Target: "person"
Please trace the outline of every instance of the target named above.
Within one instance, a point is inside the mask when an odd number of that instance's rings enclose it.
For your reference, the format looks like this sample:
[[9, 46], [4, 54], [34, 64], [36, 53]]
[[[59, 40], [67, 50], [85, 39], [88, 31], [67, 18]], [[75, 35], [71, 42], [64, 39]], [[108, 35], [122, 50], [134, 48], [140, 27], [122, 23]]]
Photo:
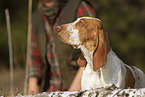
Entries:
[[[29, 76], [28, 80], [29, 84], [28, 89], [28, 94], [33, 94], [38, 93], [42, 91], [59, 91], [68, 90], [70, 84], [73, 78], [72, 73], [75, 74], [68, 66], [68, 64], [75, 64], [76, 66], [76, 58], [73, 56], [78, 56], [79, 53], [80, 55], [80, 50], [75, 50], [71, 47], [61, 42], [57, 35], [56, 26], [67, 22], [71, 22], [77, 18], [78, 17], [86, 16], [90, 16], [94, 17], [95, 16], [95, 12], [93, 8], [89, 3], [87, 0], [39, 0], [40, 3], [38, 8], [34, 13], [33, 11], [32, 22], [31, 45], [31, 49], [29, 54], [30, 62], [28, 66], [29, 68], [28, 72]], [[80, 82], [74, 81], [69, 90], [78, 90], [81, 88], [79, 87], [74, 88], [75, 86], [72, 85], [76, 85]], [[69, 84], [64, 84], [64, 81]], [[79, 77], [75, 77], [76, 80]], [[76, 3], [78, 4], [73, 4]], [[69, 9], [72, 8], [74, 9]], [[79, 75], [81, 74], [80, 72]]]

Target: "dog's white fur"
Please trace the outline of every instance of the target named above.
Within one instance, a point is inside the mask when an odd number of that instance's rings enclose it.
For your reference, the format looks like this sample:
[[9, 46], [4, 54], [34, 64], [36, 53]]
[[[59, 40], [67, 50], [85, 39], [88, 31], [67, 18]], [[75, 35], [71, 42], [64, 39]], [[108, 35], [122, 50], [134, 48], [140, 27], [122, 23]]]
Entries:
[[[104, 87], [108, 87], [112, 85], [113, 84], [114, 84], [118, 87], [123, 88], [125, 87], [125, 78], [126, 70], [125, 65], [129, 67], [132, 72], [135, 78], [135, 84], [134, 88], [138, 88], [145, 87], [144, 83], [145, 81], [145, 77], [142, 71], [135, 67], [133, 68], [137, 69], [135, 71], [129, 66], [123, 63], [112, 50], [107, 54], [107, 64], [106, 64], [98, 70], [96, 71], [93, 70], [93, 68], [92, 63], [87, 55], [85, 55], [85, 57], [87, 61], [88, 62], [86, 67], [83, 72], [81, 84], [81, 86], [83, 90], [86, 89], [95, 89], [96, 87], [99, 88]], [[81, 47], [81, 49], [84, 53], [84, 47]], [[139, 79], [135, 77], [138, 77], [139, 75], [140, 80], [137, 80]]]
[[[127, 67], [131, 72], [132, 73], [135, 80], [134, 88], [140, 88], [145, 87], [145, 74], [139, 69], [135, 67], [131, 67], [123, 63], [117, 56], [113, 51], [111, 48], [107, 55], [107, 59], [106, 64], [97, 70], [95, 72], [93, 69], [93, 51], [89, 50], [85, 47], [83, 43], [82, 44], [79, 38], [79, 30], [75, 28], [75, 24], [81, 20], [82, 19], [92, 19], [96, 20], [96, 19], [100, 22], [102, 21], [96, 18], [88, 17], [81, 17], [83, 18], [78, 18], [75, 22], [68, 24], [62, 25], [63, 32], [59, 31], [59, 34], [61, 38], [63, 41], [64, 42], [68, 44], [77, 46], [78, 49], [82, 49], [81, 50], [87, 62], [87, 64], [83, 72], [81, 83], [81, 86], [83, 90], [88, 89], [93, 89], [103, 87], [107, 87], [113, 85], [111, 84], [115, 84], [117, 87], [124, 88], [125, 88], [125, 84], [126, 70]], [[65, 37], [62, 35], [61, 34], [61, 33], [65, 34], [63, 33], [70, 34]], [[66, 28], [68, 29], [63, 29], [64, 26], [68, 27]], [[68, 39], [65, 39], [66, 38]]]

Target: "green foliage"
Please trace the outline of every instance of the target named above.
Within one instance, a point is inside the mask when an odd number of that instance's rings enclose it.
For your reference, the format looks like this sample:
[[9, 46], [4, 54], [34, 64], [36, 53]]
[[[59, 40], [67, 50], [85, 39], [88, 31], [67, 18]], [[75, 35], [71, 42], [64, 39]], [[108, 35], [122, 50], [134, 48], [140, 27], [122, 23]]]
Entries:
[[[1, 12], [2, 12], [0, 16], [0, 34], [1, 32], [0, 41], [0, 47], [1, 45], [0, 52], [0, 56], [1, 60], [0, 61], [1, 65], [3, 65], [8, 66], [9, 62], [9, 56], [8, 43], [8, 39], [6, 23], [5, 14], [5, 9], [7, 8], [9, 9], [10, 17], [11, 28], [12, 42], [13, 49], [14, 61], [15, 65], [24, 66], [25, 60], [24, 60], [26, 48], [26, 43], [27, 27], [27, 3], [26, 1], [20, 2], [22, 1], [15, 3], [17, 0], [16, 0], [9, 2], [6, 0], [4, 1], [0, 1], [0, 5], [4, 5], [0, 7], [1, 8]], [[22, 5], [25, 4], [26, 6]], [[17, 6], [15, 5], [18, 4]]]
[[8, 46], [7, 41], [8, 41], [6, 37], [7, 37], [7, 35], [5, 27], [2, 25], [0, 25], [0, 34], [1, 32], [0, 39], [0, 59], [1, 65], [4, 64], [4, 65], [8, 65], [8, 60], [7, 62], [8, 58]]
[[99, 18], [102, 20], [105, 31], [108, 33], [110, 42], [112, 47], [112, 48], [123, 61], [128, 64], [132, 65], [136, 65], [136, 66], [141, 68], [141, 69], [145, 70], [144, 62], [145, 54], [145, 35], [144, 30], [145, 22], [145, 1], [143, 0], [108, 0], [93, 0], [94, 3], [93, 4], [96, 10], [97, 16]]

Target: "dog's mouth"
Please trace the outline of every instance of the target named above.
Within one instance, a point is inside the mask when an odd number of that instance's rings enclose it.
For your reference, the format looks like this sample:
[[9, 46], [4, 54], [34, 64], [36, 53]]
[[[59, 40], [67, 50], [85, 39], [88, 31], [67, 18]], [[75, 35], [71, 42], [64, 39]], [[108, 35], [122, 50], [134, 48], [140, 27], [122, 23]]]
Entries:
[[62, 42], [67, 43], [65, 44], [69, 44], [61, 37], [62, 36], [58, 34], [58, 36]]
[[79, 49], [80, 47], [80, 45], [73, 45], [71, 46], [75, 49]]
[[79, 49], [80, 47], [80, 45], [78, 45], [72, 44], [64, 40], [61, 36], [61, 35], [58, 34], [58, 36], [62, 42], [63, 42], [70, 45], [75, 49]]

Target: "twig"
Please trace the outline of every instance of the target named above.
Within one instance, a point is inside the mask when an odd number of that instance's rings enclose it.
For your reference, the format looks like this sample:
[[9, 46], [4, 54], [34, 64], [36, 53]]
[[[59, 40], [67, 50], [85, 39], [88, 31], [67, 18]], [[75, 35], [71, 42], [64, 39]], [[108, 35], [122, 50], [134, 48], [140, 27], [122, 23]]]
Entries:
[[31, 42], [31, 38], [32, 24], [31, 22], [32, 18], [31, 20], [32, 14], [32, 0], [29, 0], [28, 4], [29, 2], [28, 6], [29, 4], [28, 9], [28, 29], [27, 42], [27, 51], [26, 60], [26, 64], [25, 77], [24, 88], [24, 92], [23, 90], [24, 94], [25, 95], [26, 95], [28, 91], [28, 69], [29, 69], [28, 65], [30, 61], [30, 55], [29, 57], [31, 43], [30, 40]]
[[7, 9], [5, 9], [6, 19], [7, 27], [8, 37], [9, 51], [9, 57], [10, 71], [10, 95], [13, 95], [13, 79], [14, 81], [13, 72], [13, 54], [12, 45], [11, 32], [10, 21], [9, 10]]

